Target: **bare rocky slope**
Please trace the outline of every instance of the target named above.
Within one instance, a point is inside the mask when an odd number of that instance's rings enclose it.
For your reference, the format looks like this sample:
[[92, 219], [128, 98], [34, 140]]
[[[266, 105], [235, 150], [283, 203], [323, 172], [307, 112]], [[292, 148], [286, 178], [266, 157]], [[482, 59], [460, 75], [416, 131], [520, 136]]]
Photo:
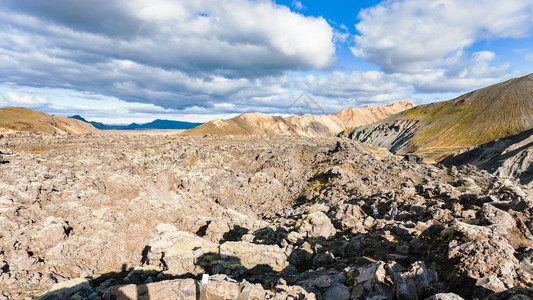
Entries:
[[0, 132], [30, 131], [48, 133], [57, 133], [61, 134], [72, 133], [87, 133], [98, 132], [98, 130], [92, 125], [82, 121], [60, 116], [53, 116], [40, 112], [21, 107], [7, 107], [5, 108], [0, 108]]
[[346, 131], [342, 135], [352, 139], [386, 148], [397, 154], [416, 153], [428, 159], [437, 161], [451, 154], [501, 138], [516, 134], [533, 128], [533, 74], [519, 78], [513, 79], [468, 93], [452, 100], [418, 106], [369, 125]]
[[[533, 256], [533, 199], [531, 190], [472, 167], [450, 168], [425, 164], [416, 156], [395, 156], [376, 148], [338, 138], [314, 139], [299, 137], [190, 137], [112, 133], [69, 135], [19, 133], [0, 135], [0, 253], [0, 299], [125, 299], [367, 299], [459, 299], [471, 297], [494, 299], [525, 299], [532, 296]], [[399, 213], [393, 220], [387, 212], [395, 202]], [[207, 286], [199, 282], [202, 273], [212, 274]], [[377, 204], [378, 216], [371, 217], [371, 204]], [[294, 215], [284, 215], [289, 208], [294, 209]]]
[[472, 148], [460, 153], [448, 157], [441, 162], [444, 164], [449, 165], [463, 165], [470, 164], [486, 170], [501, 177], [516, 178], [524, 185], [533, 186], [533, 128], [516, 135], [497, 140]]
[[264, 136], [287, 135], [296, 135], [310, 137], [331, 137], [347, 129], [372, 123], [399, 112], [414, 107], [413, 103], [405, 101], [388, 105], [377, 106], [379, 107], [369, 105], [362, 108], [351, 108], [343, 110], [335, 114], [315, 115], [307, 114], [284, 118], [261, 113], [251, 113], [243, 114], [231, 119], [225, 120], [213, 120], [180, 134], [186, 136], [195, 136], [209, 134], [224, 136], [230, 135], [235, 136]]

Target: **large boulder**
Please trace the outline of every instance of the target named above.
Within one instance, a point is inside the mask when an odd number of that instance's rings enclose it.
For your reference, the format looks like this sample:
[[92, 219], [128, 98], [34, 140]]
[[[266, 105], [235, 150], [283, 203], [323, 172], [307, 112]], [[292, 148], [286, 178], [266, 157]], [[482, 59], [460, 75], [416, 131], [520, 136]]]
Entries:
[[443, 233], [443, 237], [448, 238], [447, 261], [446, 268], [450, 268], [449, 277], [451, 286], [467, 294], [471, 294], [472, 290], [478, 279], [490, 276], [495, 276], [500, 280], [508, 287], [512, 287], [517, 276], [518, 262], [514, 255], [514, 250], [507, 238], [507, 225], [476, 226], [459, 222], [446, 229]]
[[341, 229], [350, 229], [356, 227], [361, 227], [364, 219], [365, 214], [359, 205], [347, 204], [343, 204], [338, 207], [334, 217], [338, 224], [340, 225]]
[[463, 298], [458, 295], [454, 293], [439, 293], [425, 299], [426, 300], [464, 300], [464, 298]]
[[84, 293], [88, 295], [89, 292], [92, 288], [89, 280], [85, 278], [78, 278], [70, 280], [61, 282], [53, 285], [51, 289], [43, 295], [35, 298], [41, 300], [64, 299], [68, 299], [72, 296], [76, 294]]
[[474, 295], [484, 298], [494, 293], [502, 292], [507, 290], [504, 283], [494, 275], [477, 279], [474, 289]]
[[326, 214], [322, 212], [316, 212], [310, 214], [302, 220], [302, 222], [298, 229], [299, 232], [304, 233], [309, 237], [320, 237], [329, 238], [335, 235], [336, 231], [330, 220]]
[[111, 299], [123, 300], [132, 299], [159, 299], [163, 300], [180, 299], [186, 300], [207, 299], [263, 299], [265, 292], [260, 285], [254, 285], [244, 281], [240, 284], [236, 281], [229, 278], [225, 275], [215, 275], [209, 277], [208, 283], [205, 285], [193, 279], [177, 279], [139, 285], [132, 284], [112, 287], [106, 290], [103, 297], [104, 300]]
[[248, 215], [243, 214], [231, 209], [227, 209], [223, 211], [222, 216], [214, 219], [210, 222], [206, 229], [205, 238], [213, 242], [232, 241], [239, 241], [243, 235], [250, 233], [256, 230], [267, 226], [268, 225], [265, 221], [258, 220]]
[[51, 216], [44, 220], [42, 229], [38, 233], [31, 238], [39, 249], [48, 249], [53, 247], [65, 240], [68, 236], [72, 229], [68, 222], [60, 218]]
[[138, 285], [132, 284], [128, 285], [116, 286], [110, 288], [104, 292], [103, 299], [108, 300], [114, 299], [118, 300], [137, 299], [173, 299], [194, 300], [199, 299], [199, 284], [193, 279], [179, 279], [175, 280], [172, 280], [146, 284], [144, 285]]
[[367, 267], [363, 267], [359, 268], [359, 275], [355, 278], [353, 291], [351, 295], [352, 299], [364, 299], [371, 296], [380, 295], [386, 296], [392, 298], [393, 294], [394, 279], [387, 270], [389, 267], [384, 261], [379, 261]]
[[479, 218], [482, 225], [490, 225], [497, 224], [509, 226], [510, 228], [516, 226], [516, 223], [512, 216], [508, 213], [495, 207], [491, 204], [485, 203], [482, 208], [479, 214]]
[[[261, 266], [269, 268], [277, 272], [281, 271], [289, 265], [288, 256], [286, 253], [286, 249], [280, 247], [276, 245], [261, 245], [244, 242], [226, 242], [220, 246], [220, 258], [224, 266], [229, 268], [238, 267], [241, 265], [247, 269], [251, 269], [257, 266]], [[230, 266], [232, 261], [235, 266]]]
[[204, 258], [209, 255], [216, 256], [219, 252], [219, 245], [201, 238], [193, 234], [185, 232], [178, 231], [176, 227], [172, 225], [163, 223], [156, 226], [156, 230], [151, 239], [147, 256], [149, 264], [157, 266], [173, 274], [199, 273], [204, 270], [197, 269], [196, 262], [200, 257]]
[[420, 261], [412, 264], [407, 271], [396, 275], [395, 278], [395, 289], [396, 299], [421, 299], [425, 296], [433, 294], [437, 288], [438, 280], [437, 274], [434, 270], [428, 269], [422, 261]]

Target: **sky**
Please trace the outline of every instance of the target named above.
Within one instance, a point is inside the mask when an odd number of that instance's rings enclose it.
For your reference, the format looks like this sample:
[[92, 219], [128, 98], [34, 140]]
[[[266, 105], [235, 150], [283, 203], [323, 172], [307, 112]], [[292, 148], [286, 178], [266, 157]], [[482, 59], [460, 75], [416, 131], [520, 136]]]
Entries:
[[299, 113], [325, 112], [333, 113], [349, 107], [386, 104], [407, 100], [419, 104], [448, 100], [472, 90], [533, 72], [533, 0], [387, 0], [331, 1], [315, 0], [93, 0], [3, 0], [0, 9], [0, 107], [21, 106], [56, 115], [70, 116], [78, 114], [90, 120], [113, 124], [143, 123], [158, 119], [204, 122], [216, 118], [229, 118], [245, 112], [260, 112], [283, 116]]

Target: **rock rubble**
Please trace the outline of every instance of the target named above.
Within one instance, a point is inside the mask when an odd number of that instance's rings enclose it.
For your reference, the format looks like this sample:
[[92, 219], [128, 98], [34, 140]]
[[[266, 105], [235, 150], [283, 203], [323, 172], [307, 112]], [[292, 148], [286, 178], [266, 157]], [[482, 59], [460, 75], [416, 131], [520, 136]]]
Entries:
[[[352, 141], [295, 137], [248, 138], [240, 137], [188, 137], [111, 133], [57, 136], [31, 133], [4, 134], [0, 141], [0, 151], [5, 162], [0, 165], [0, 299], [147, 299], [195, 299], [206, 296], [227, 299], [465, 299], [472, 298], [504, 299], [516, 295], [530, 296], [533, 272], [533, 194], [528, 187], [500, 179], [474, 167], [448, 167], [427, 164], [412, 156], [396, 156]], [[211, 275], [207, 286], [201, 284], [202, 273]], [[398, 206], [398, 213], [393, 219], [389, 212], [392, 206]], [[370, 208], [375, 203], [379, 213], [372, 218]]]

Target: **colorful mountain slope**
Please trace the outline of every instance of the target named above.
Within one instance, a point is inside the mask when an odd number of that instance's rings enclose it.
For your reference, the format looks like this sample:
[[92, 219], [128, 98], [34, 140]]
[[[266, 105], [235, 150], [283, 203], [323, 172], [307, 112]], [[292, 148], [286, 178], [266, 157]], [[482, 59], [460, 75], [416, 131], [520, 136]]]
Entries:
[[84, 133], [97, 132], [100, 131], [90, 124], [86, 123], [82, 121], [60, 116], [51, 116], [47, 114], [33, 110], [21, 107], [7, 107], [0, 109], [0, 132], [27, 131], [32, 131], [46, 133], [58, 133], [62, 134], [69, 133]]
[[186, 136], [192, 136], [208, 134], [219, 135], [250, 136], [296, 135], [312, 137], [323, 137], [335, 135], [349, 128], [374, 122], [391, 115], [409, 108], [414, 107], [413, 103], [405, 101], [389, 105], [383, 105], [378, 107], [372, 106], [366, 106], [362, 108], [352, 108], [341, 111], [336, 114], [313, 115], [307, 114], [283, 118], [261, 113], [249, 113], [243, 114], [228, 120], [213, 120], [180, 134]]
[[451, 100], [418, 106], [369, 125], [356, 128], [341, 134], [349, 138], [387, 148], [396, 153], [402, 154], [414, 152], [430, 160], [439, 160], [448, 155], [470, 147], [479, 145], [533, 128], [533, 74], [513, 79], [468, 93]]

